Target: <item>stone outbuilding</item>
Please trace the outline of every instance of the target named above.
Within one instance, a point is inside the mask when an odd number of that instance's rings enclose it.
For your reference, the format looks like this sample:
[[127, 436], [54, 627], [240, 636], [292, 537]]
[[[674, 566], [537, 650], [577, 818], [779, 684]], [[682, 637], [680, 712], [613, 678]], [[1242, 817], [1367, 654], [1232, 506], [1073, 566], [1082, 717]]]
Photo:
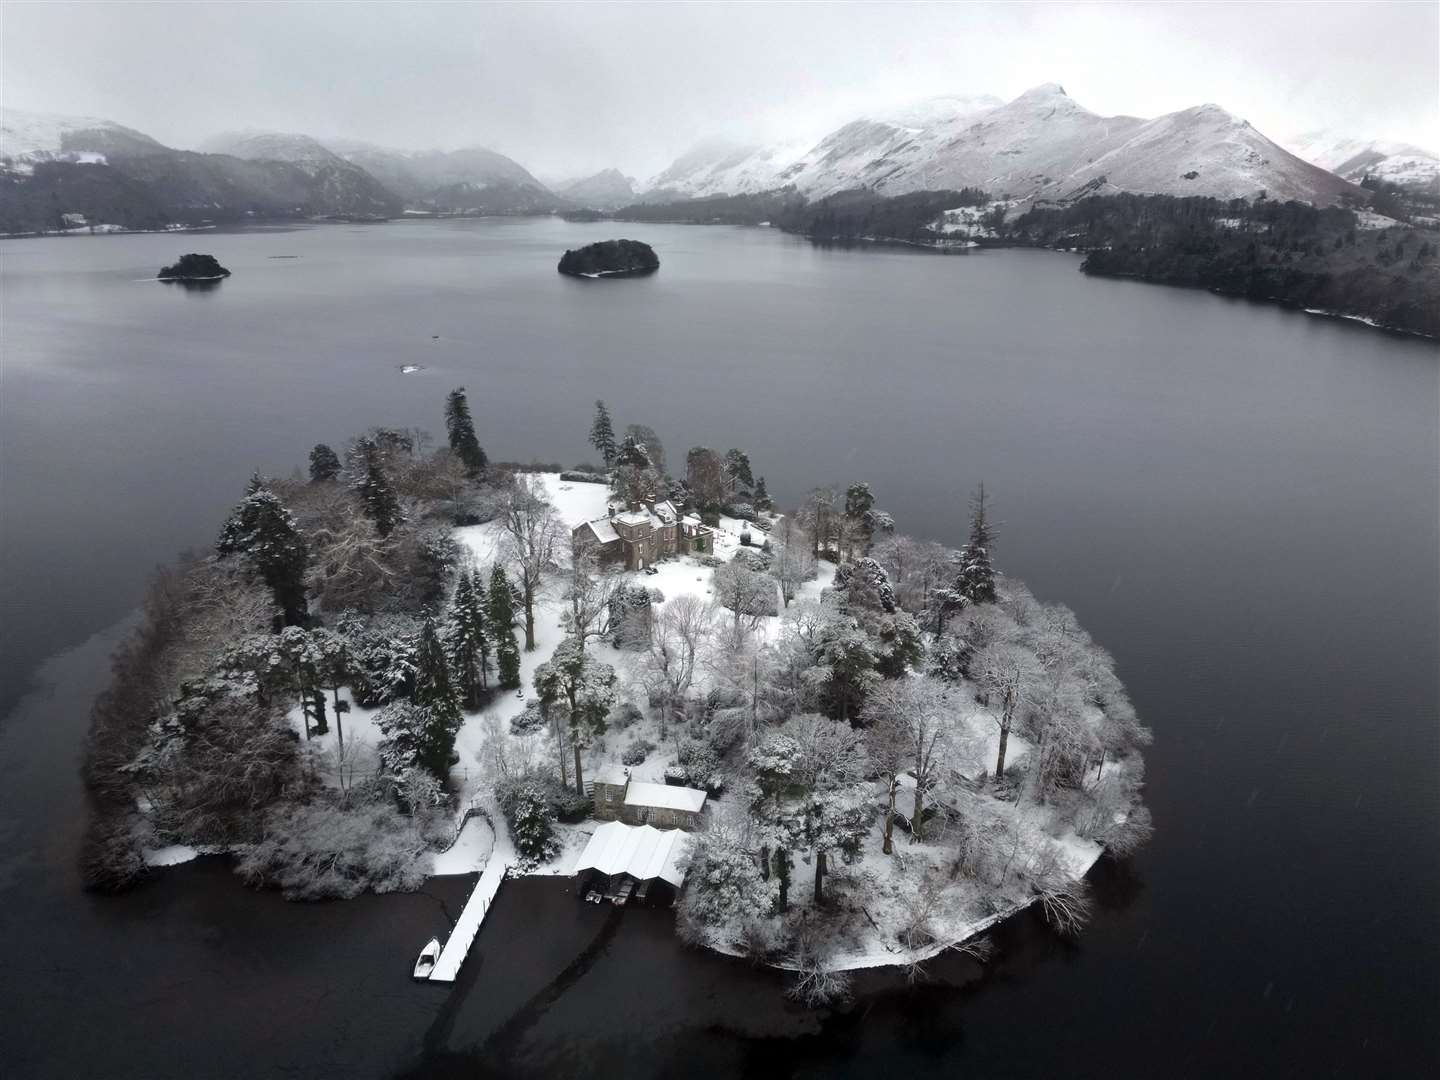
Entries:
[[591, 788], [594, 816], [599, 820], [620, 821], [630, 825], [649, 825], [661, 828], [698, 829], [702, 822], [707, 793], [701, 789], [635, 781], [619, 765], [604, 766], [594, 774]]

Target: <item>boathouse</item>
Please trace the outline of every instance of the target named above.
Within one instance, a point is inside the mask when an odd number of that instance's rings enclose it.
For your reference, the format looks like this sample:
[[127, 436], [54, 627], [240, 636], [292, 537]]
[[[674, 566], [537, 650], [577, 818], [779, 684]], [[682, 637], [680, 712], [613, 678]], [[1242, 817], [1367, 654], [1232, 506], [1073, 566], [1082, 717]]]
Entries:
[[667, 904], [674, 902], [684, 878], [682, 863], [690, 848], [691, 838], [680, 830], [661, 830], [646, 825], [632, 826], [612, 820], [598, 827], [576, 862], [574, 872], [580, 897], [603, 897], [621, 904], [631, 901]]

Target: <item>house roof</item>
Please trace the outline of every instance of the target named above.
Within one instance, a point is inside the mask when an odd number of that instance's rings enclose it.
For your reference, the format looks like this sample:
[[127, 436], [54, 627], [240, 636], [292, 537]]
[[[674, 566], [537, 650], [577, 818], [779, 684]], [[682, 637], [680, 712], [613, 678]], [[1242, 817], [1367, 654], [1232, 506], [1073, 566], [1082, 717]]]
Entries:
[[611, 763], [602, 766], [592, 772], [591, 778], [597, 783], [601, 783], [623, 787], [628, 781], [628, 772], [622, 765]]
[[588, 528], [599, 543], [604, 544], [620, 539], [612, 523], [607, 519], [598, 519], [593, 521], [586, 522], [581, 528]]
[[631, 781], [626, 790], [625, 805], [651, 807], [698, 812], [703, 808], [707, 796], [704, 790], [670, 785]]
[[639, 525], [651, 523], [651, 516], [648, 512], [642, 511], [627, 511], [616, 516], [615, 520], [621, 523], [629, 525]]
[[609, 822], [596, 829], [577, 861], [573, 871], [577, 874], [590, 869], [609, 875], [627, 874], [641, 881], [659, 878], [678, 888], [685, 878], [679, 863], [689, 850], [690, 842], [688, 835], [680, 830], [661, 830], [648, 826], [629, 826], [619, 822]]

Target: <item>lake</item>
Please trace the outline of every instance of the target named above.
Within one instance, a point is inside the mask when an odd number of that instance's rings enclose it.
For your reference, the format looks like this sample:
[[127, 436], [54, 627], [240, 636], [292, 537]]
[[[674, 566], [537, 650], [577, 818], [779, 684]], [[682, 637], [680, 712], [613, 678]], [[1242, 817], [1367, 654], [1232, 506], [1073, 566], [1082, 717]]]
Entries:
[[[1077, 257], [1033, 250], [943, 256], [909, 251], [824, 249], [768, 230], [570, 223], [547, 219], [427, 221], [0, 242], [0, 640], [5, 718], [0, 724], [0, 1054], [6, 1076], [670, 1075], [684, 1070], [777, 1075], [1187, 1075], [1410, 1075], [1440, 1064], [1440, 940], [1440, 361], [1435, 344], [1195, 291], [1083, 277]], [[1156, 840], [1130, 863], [1097, 867], [1098, 916], [1078, 941], [1060, 942], [1027, 916], [1004, 928], [995, 962], [938, 961], [924, 986], [881, 972], [861, 976], [853, 1009], [820, 1015], [787, 1004], [776, 976], [678, 946], [662, 913], [580, 906], [553, 880], [507, 883], [454, 990], [410, 983], [413, 952], [463, 901], [466, 879], [433, 879], [425, 893], [306, 907], [244, 889], [222, 860], [199, 860], [114, 900], [80, 894], [73, 859], [85, 812], [77, 771], [89, 704], [152, 566], [210, 542], [254, 469], [287, 475], [319, 440], [336, 445], [374, 423], [442, 431], [444, 393], [462, 383], [491, 458], [581, 462], [594, 400], [657, 431], [673, 464], [693, 445], [743, 448], [782, 505], [816, 485], [866, 480], [905, 532], [960, 544], [969, 492], [983, 479], [1001, 523], [995, 561], [1046, 600], [1065, 602], [1109, 650], [1156, 742], [1147, 755]], [[655, 246], [663, 268], [650, 278], [583, 282], [554, 272], [563, 249], [620, 234]], [[144, 280], [186, 250], [213, 252], [234, 276], [204, 293]]]

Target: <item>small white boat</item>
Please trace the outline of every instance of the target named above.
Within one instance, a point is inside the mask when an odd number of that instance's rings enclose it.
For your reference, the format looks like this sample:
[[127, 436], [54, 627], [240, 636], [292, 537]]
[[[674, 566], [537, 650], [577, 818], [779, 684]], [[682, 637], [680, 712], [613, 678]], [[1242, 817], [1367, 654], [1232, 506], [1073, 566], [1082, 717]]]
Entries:
[[424, 980], [428, 979], [435, 966], [441, 947], [438, 939], [432, 937], [421, 950], [413, 969], [413, 977], [418, 980]]

